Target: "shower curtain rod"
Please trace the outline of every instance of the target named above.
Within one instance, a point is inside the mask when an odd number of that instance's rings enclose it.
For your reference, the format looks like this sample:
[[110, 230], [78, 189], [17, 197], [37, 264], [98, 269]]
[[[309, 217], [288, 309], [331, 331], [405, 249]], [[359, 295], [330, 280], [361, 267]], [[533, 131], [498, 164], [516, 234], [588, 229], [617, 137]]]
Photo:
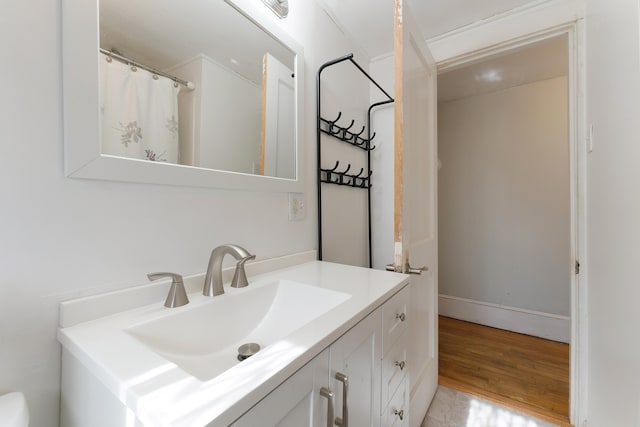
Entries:
[[169, 74], [165, 73], [126, 57], [118, 53], [101, 48], [100, 47], [100, 52], [112, 58], [119, 60], [119, 61], [148, 71], [156, 75], [162, 76], [167, 78], [186, 87], [191, 90], [195, 89], [194, 83], [179, 78]]

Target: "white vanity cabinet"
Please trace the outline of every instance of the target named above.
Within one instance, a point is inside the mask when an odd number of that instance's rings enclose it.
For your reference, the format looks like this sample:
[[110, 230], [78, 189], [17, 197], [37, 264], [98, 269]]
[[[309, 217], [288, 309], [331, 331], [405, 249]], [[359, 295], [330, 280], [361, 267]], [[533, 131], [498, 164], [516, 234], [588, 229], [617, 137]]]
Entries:
[[[232, 427], [323, 427], [345, 425], [336, 419], [348, 418], [348, 425], [354, 427], [380, 427], [408, 425], [409, 382], [406, 373], [407, 324], [408, 287], [406, 287], [361, 321], [242, 416]], [[328, 421], [330, 399], [333, 406], [333, 421]], [[327, 397], [327, 392], [331, 392], [333, 397]], [[348, 414], [345, 416], [345, 402]]]
[[321, 425], [321, 416], [327, 417], [324, 413], [318, 409], [322, 407], [320, 388], [326, 386], [327, 380], [327, 369], [329, 362], [329, 348], [322, 352], [257, 404], [232, 425], [232, 427], [255, 427], [259, 426], [272, 427], [311, 427]]
[[407, 359], [408, 350], [409, 324], [408, 310], [410, 301], [410, 292], [408, 286], [390, 298], [382, 307], [383, 325], [383, 336], [382, 381], [382, 397], [381, 414], [383, 427], [392, 427], [409, 426], [409, 393], [410, 379], [407, 374], [409, 365], [412, 361]]
[[[240, 289], [227, 288], [224, 295], [208, 298], [199, 291], [205, 274], [188, 277], [184, 286], [191, 286], [190, 303], [183, 307], [168, 310], [160, 301], [131, 308], [128, 301], [140, 297], [138, 287], [61, 303], [61, 326], [58, 337], [63, 346], [61, 425], [68, 427], [102, 426], [227, 427], [325, 427], [329, 426], [382, 427], [401, 423], [408, 412], [406, 387], [408, 383], [406, 354], [407, 310], [409, 276], [318, 261], [309, 262], [253, 276], [251, 286]], [[236, 342], [255, 342], [266, 344], [258, 354], [240, 363], [236, 361]], [[166, 292], [166, 282], [163, 287], [153, 284], [143, 290], [145, 297], [152, 301]], [[113, 312], [102, 310], [107, 305]]]

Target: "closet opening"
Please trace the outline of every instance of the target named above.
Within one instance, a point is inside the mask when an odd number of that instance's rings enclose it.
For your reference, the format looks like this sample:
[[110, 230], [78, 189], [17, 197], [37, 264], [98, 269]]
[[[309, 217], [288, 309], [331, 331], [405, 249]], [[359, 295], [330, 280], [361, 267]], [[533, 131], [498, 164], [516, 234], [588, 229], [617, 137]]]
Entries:
[[565, 29], [451, 61], [438, 70], [438, 251], [440, 336], [439, 383], [492, 399], [548, 420], [569, 423], [575, 395], [576, 328], [574, 314], [577, 309], [576, 288], [579, 264], [577, 255], [578, 215], [578, 186], [576, 136], [576, 73], [573, 30]]

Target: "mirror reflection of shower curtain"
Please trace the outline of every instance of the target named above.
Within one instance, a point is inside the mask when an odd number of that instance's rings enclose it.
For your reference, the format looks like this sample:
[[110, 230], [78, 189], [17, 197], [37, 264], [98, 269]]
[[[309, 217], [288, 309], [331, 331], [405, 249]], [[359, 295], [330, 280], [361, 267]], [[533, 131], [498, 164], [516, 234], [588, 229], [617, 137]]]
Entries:
[[155, 75], [138, 67], [135, 72], [129, 65], [114, 60], [101, 53], [100, 58], [100, 101], [101, 123], [101, 141], [102, 153], [112, 155], [146, 160], [178, 163], [179, 142], [178, 123], [178, 94], [180, 90], [171, 79]]

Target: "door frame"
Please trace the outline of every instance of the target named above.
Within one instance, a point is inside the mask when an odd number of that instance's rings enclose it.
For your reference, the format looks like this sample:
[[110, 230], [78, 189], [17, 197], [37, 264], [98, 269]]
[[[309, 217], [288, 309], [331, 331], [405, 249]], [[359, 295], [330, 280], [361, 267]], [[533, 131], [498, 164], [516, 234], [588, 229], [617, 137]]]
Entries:
[[[566, 2], [560, 1], [556, 5], [563, 10], [551, 19], [547, 14], [541, 14], [539, 5], [525, 10], [517, 9], [507, 16], [501, 16], [488, 23], [473, 25], [470, 29], [439, 37], [435, 40], [427, 41], [429, 45], [445, 46], [449, 43], [458, 43], [454, 48], [443, 49], [438, 47], [434, 49], [439, 54], [436, 59], [439, 74], [502, 52], [525, 46], [542, 40], [561, 35], [567, 34], [569, 63], [568, 76], [570, 204], [570, 217], [571, 260], [580, 262], [580, 274], [571, 274], [571, 327], [570, 350], [570, 388], [569, 411], [570, 422], [576, 426], [584, 424], [587, 414], [587, 308], [586, 223], [586, 163], [588, 151], [586, 123], [584, 52], [584, 26], [583, 19], [566, 6]], [[526, 22], [521, 28], [523, 32], [518, 33], [517, 26]], [[461, 39], [467, 40], [467, 46], [462, 46]], [[505, 31], [495, 31], [502, 26]]]

